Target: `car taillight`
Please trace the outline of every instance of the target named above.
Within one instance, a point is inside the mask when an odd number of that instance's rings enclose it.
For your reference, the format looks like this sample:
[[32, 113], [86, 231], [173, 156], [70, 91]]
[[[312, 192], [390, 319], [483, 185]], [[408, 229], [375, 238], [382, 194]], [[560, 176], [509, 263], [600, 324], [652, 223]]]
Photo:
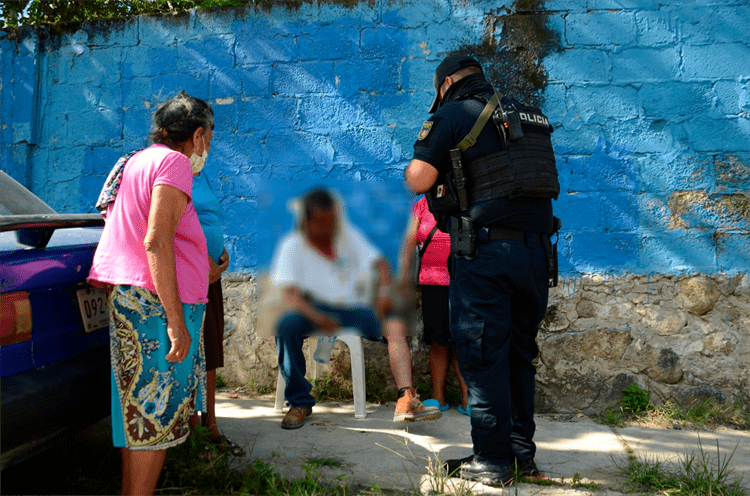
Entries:
[[0, 294], [0, 346], [31, 340], [32, 335], [32, 317], [30, 300], [27, 292], [23, 291]]

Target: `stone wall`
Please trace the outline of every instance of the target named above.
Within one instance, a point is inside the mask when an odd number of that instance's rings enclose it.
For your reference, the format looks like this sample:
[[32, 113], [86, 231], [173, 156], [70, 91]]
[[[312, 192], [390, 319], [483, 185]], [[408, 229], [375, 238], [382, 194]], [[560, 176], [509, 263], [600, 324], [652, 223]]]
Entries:
[[[560, 285], [551, 291], [547, 317], [541, 326], [538, 341], [540, 353], [537, 363], [538, 411], [601, 413], [622, 397], [622, 389], [634, 382], [651, 391], [652, 399], [658, 403], [670, 398], [684, 404], [713, 397], [722, 402], [736, 399], [747, 403], [750, 399], [750, 280], [747, 275], [710, 277], [703, 275], [681, 276], [604, 276], [595, 274], [561, 280]], [[254, 281], [241, 277], [225, 277], [224, 287], [227, 304], [226, 367], [220, 371], [229, 382], [242, 385], [275, 387], [277, 368], [276, 349], [272, 339], [255, 337], [251, 316], [255, 311], [253, 303]], [[366, 362], [369, 376], [391, 381], [385, 346], [377, 343], [366, 343]], [[425, 345], [413, 339], [415, 383], [429, 384]], [[348, 374], [348, 354], [322, 368], [322, 372], [346, 378]], [[337, 345], [336, 357], [346, 348]], [[415, 335], [420, 333], [418, 322]]]
[[704, 275], [679, 276], [622, 276], [585, 275], [577, 278], [566, 279], [552, 291], [547, 317], [542, 326], [539, 339], [538, 387], [540, 407], [545, 410], [570, 412], [577, 411], [600, 412], [622, 396], [622, 388], [634, 382], [651, 391], [653, 400], [657, 402], [672, 398], [684, 404], [711, 396], [721, 401], [734, 398], [747, 402], [750, 398], [750, 370], [746, 366], [750, 356], [750, 280], [746, 275], [709, 277]]

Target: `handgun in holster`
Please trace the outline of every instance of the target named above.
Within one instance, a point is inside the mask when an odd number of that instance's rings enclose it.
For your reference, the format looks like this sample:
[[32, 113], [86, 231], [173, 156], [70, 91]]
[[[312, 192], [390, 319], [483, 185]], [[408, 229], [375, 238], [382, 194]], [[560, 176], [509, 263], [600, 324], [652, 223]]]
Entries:
[[466, 217], [451, 217], [449, 224], [449, 231], [451, 242], [451, 248], [450, 253], [456, 257], [470, 260], [475, 257], [477, 248], [477, 233], [474, 227], [473, 219]]

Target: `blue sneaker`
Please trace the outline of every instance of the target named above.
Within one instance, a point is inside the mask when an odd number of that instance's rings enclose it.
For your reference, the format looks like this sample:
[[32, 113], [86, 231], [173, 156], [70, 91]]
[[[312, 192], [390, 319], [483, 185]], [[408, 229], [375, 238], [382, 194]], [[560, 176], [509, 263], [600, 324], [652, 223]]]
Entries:
[[450, 409], [450, 405], [446, 403], [445, 405], [440, 405], [439, 401], [435, 399], [428, 399], [423, 402], [424, 406], [431, 407], [435, 407], [439, 409], [441, 411], [446, 411]]
[[459, 413], [464, 415], [471, 416], [471, 409], [470, 405], [467, 405], [467, 408], [465, 409], [464, 410], [460, 404], [457, 409]]

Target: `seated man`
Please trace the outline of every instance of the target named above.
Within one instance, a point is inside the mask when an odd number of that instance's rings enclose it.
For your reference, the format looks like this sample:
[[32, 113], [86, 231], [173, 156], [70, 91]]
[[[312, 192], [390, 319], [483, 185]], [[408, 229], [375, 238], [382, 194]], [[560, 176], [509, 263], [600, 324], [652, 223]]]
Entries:
[[[302, 349], [303, 339], [318, 330], [331, 335], [341, 327], [356, 327], [364, 338], [375, 340], [386, 340], [388, 348], [390, 365], [399, 392], [393, 422], [407, 422], [438, 419], [442, 414], [438, 408], [423, 406], [412, 383], [411, 355], [407, 339], [407, 325], [393, 313], [394, 303], [389, 294], [391, 276], [387, 262], [376, 248], [369, 243], [360, 232], [346, 221], [342, 208], [331, 193], [323, 189], [316, 189], [306, 194], [299, 209], [297, 229], [284, 238], [275, 252], [271, 273], [272, 283], [283, 288], [289, 311], [279, 321], [276, 338], [280, 371], [286, 382], [285, 397], [291, 407], [282, 422], [282, 429], [295, 429], [302, 426], [306, 417], [310, 415], [316, 400], [309, 394], [313, 386], [305, 379], [306, 363]], [[378, 274], [378, 288], [373, 309], [368, 307], [367, 288], [369, 277], [376, 269]]]

